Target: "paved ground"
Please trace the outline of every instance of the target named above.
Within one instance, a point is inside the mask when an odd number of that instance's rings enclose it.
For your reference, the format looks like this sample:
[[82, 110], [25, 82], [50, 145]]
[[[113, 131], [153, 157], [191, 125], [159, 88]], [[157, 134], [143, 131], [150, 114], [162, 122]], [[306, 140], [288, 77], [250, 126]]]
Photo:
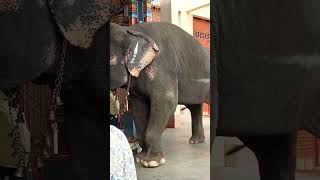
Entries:
[[[228, 148], [228, 144], [233, 143], [237, 144], [240, 142], [234, 138], [225, 138], [219, 137], [214, 145], [216, 153], [215, 154], [215, 158], [213, 162], [215, 163], [215, 180], [260, 180], [258, 170], [258, 166], [257, 161], [253, 153], [247, 148], [241, 151], [234, 156], [228, 159], [223, 156], [224, 148]], [[296, 173], [296, 180], [320, 180], [320, 170], [318, 173], [312, 172], [314, 173]]]
[[[258, 171], [254, 171], [249, 169], [231, 168], [225, 168], [224, 173], [224, 179], [217, 179], [220, 180], [260, 180], [258, 173]], [[320, 179], [320, 175], [301, 174], [301, 173], [296, 175], [296, 180], [318, 180]]]
[[[173, 129], [167, 129], [163, 136], [163, 146], [166, 159], [166, 165], [153, 169], [143, 168], [140, 164], [136, 164], [138, 177], [138, 180], [209, 180], [210, 175], [209, 146], [209, 136], [210, 123], [208, 117], [204, 117], [204, 123], [206, 139], [205, 144], [195, 145], [189, 145], [188, 140], [191, 135], [191, 121], [189, 112], [187, 109], [184, 118], [180, 119], [180, 127]], [[250, 150], [242, 150], [238, 155], [236, 167], [224, 167], [226, 162], [223, 153], [226, 146], [225, 142], [230, 142], [235, 141], [229, 138], [224, 138], [218, 137], [215, 143], [215, 155], [214, 159], [215, 169], [215, 180], [260, 180], [258, 172], [258, 168], [255, 156], [253, 154]], [[320, 171], [318, 174], [312, 173], [297, 173], [296, 180], [320, 180]]]
[[209, 117], [203, 117], [206, 140], [204, 144], [192, 145], [187, 142], [191, 136], [191, 120], [190, 115], [188, 110], [185, 110], [184, 118], [179, 119], [180, 127], [173, 129], [167, 129], [164, 134], [162, 140], [163, 147], [166, 160], [166, 164], [160, 167], [151, 169], [147, 168], [143, 168], [140, 164], [136, 164], [138, 177], [138, 180], [210, 180], [210, 157], [209, 148], [210, 126]]
[[[260, 180], [258, 173], [258, 171], [254, 171], [249, 169], [242, 168], [244, 169], [236, 168], [224, 168], [224, 178], [215, 178], [218, 180]], [[296, 180], [318, 180], [320, 179], [320, 175], [312, 174], [301, 173], [297, 173], [296, 176]]]

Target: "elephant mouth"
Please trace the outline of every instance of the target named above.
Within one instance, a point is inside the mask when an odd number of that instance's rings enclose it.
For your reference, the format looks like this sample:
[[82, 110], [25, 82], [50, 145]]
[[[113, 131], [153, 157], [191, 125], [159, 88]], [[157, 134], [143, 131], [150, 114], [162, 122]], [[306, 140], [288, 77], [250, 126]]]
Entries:
[[110, 90], [114, 92], [118, 89], [127, 89], [127, 85], [122, 85], [124, 86], [121, 86], [117, 88], [110, 88]]

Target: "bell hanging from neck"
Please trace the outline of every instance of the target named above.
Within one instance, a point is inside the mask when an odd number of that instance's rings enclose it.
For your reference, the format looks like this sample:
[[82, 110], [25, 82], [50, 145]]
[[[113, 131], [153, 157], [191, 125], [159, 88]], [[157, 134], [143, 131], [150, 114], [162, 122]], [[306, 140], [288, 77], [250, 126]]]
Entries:
[[40, 157], [38, 157], [37, 160], [37, 166], [38, 168], [42, 168], [45, 164], [44, 163]]
[[49, 115], [49, 121], [51, 122], [55, 122], [56, 119], [56, 115], [54, 110], [50, 110]]
[[17, 170], [16, 171], [14, 175], [15, 176], [20, 178], [24, 177], [24, 163], [21, 159], [18, 164]]
[[55, 98], [55, 102], [57, 106], [62, 106], [63, 104], [63, 102], [60, 96], [58, 96]]
[[24, 168], [22, 167], [18, 167], [14, 175], [17, 177], [21, 178], [24, 177]]
[[50, 155], [47, 149], [45, 147], [43, 150], [43, 156], [47, 159], [51, 158], [50, 157]]

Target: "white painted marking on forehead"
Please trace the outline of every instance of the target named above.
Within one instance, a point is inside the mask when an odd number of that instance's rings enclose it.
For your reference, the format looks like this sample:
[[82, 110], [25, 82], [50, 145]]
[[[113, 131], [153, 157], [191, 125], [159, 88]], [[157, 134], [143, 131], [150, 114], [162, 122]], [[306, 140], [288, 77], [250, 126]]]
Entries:
[[138, 52], [138, 48], [139, 44], [137, 41], [137, 43], [134, 50], [134, 54], [135, 56]]
[[133, 63], [135, 59], [135, 57], [133, 57], [132, 59], [131, 57], [130, 63]]

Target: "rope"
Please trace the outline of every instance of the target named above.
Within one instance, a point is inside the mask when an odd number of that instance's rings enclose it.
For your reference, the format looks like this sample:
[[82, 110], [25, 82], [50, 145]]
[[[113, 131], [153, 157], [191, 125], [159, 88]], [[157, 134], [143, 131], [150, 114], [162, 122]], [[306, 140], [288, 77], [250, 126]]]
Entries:
[[127, 91], [126, 100], [126, 110], [128, 111], [129, 110], [128, 105], [128, 100], [129, 92], [131, 81], [131, 74], [129, 74], [128, 85], [126, 91]]

